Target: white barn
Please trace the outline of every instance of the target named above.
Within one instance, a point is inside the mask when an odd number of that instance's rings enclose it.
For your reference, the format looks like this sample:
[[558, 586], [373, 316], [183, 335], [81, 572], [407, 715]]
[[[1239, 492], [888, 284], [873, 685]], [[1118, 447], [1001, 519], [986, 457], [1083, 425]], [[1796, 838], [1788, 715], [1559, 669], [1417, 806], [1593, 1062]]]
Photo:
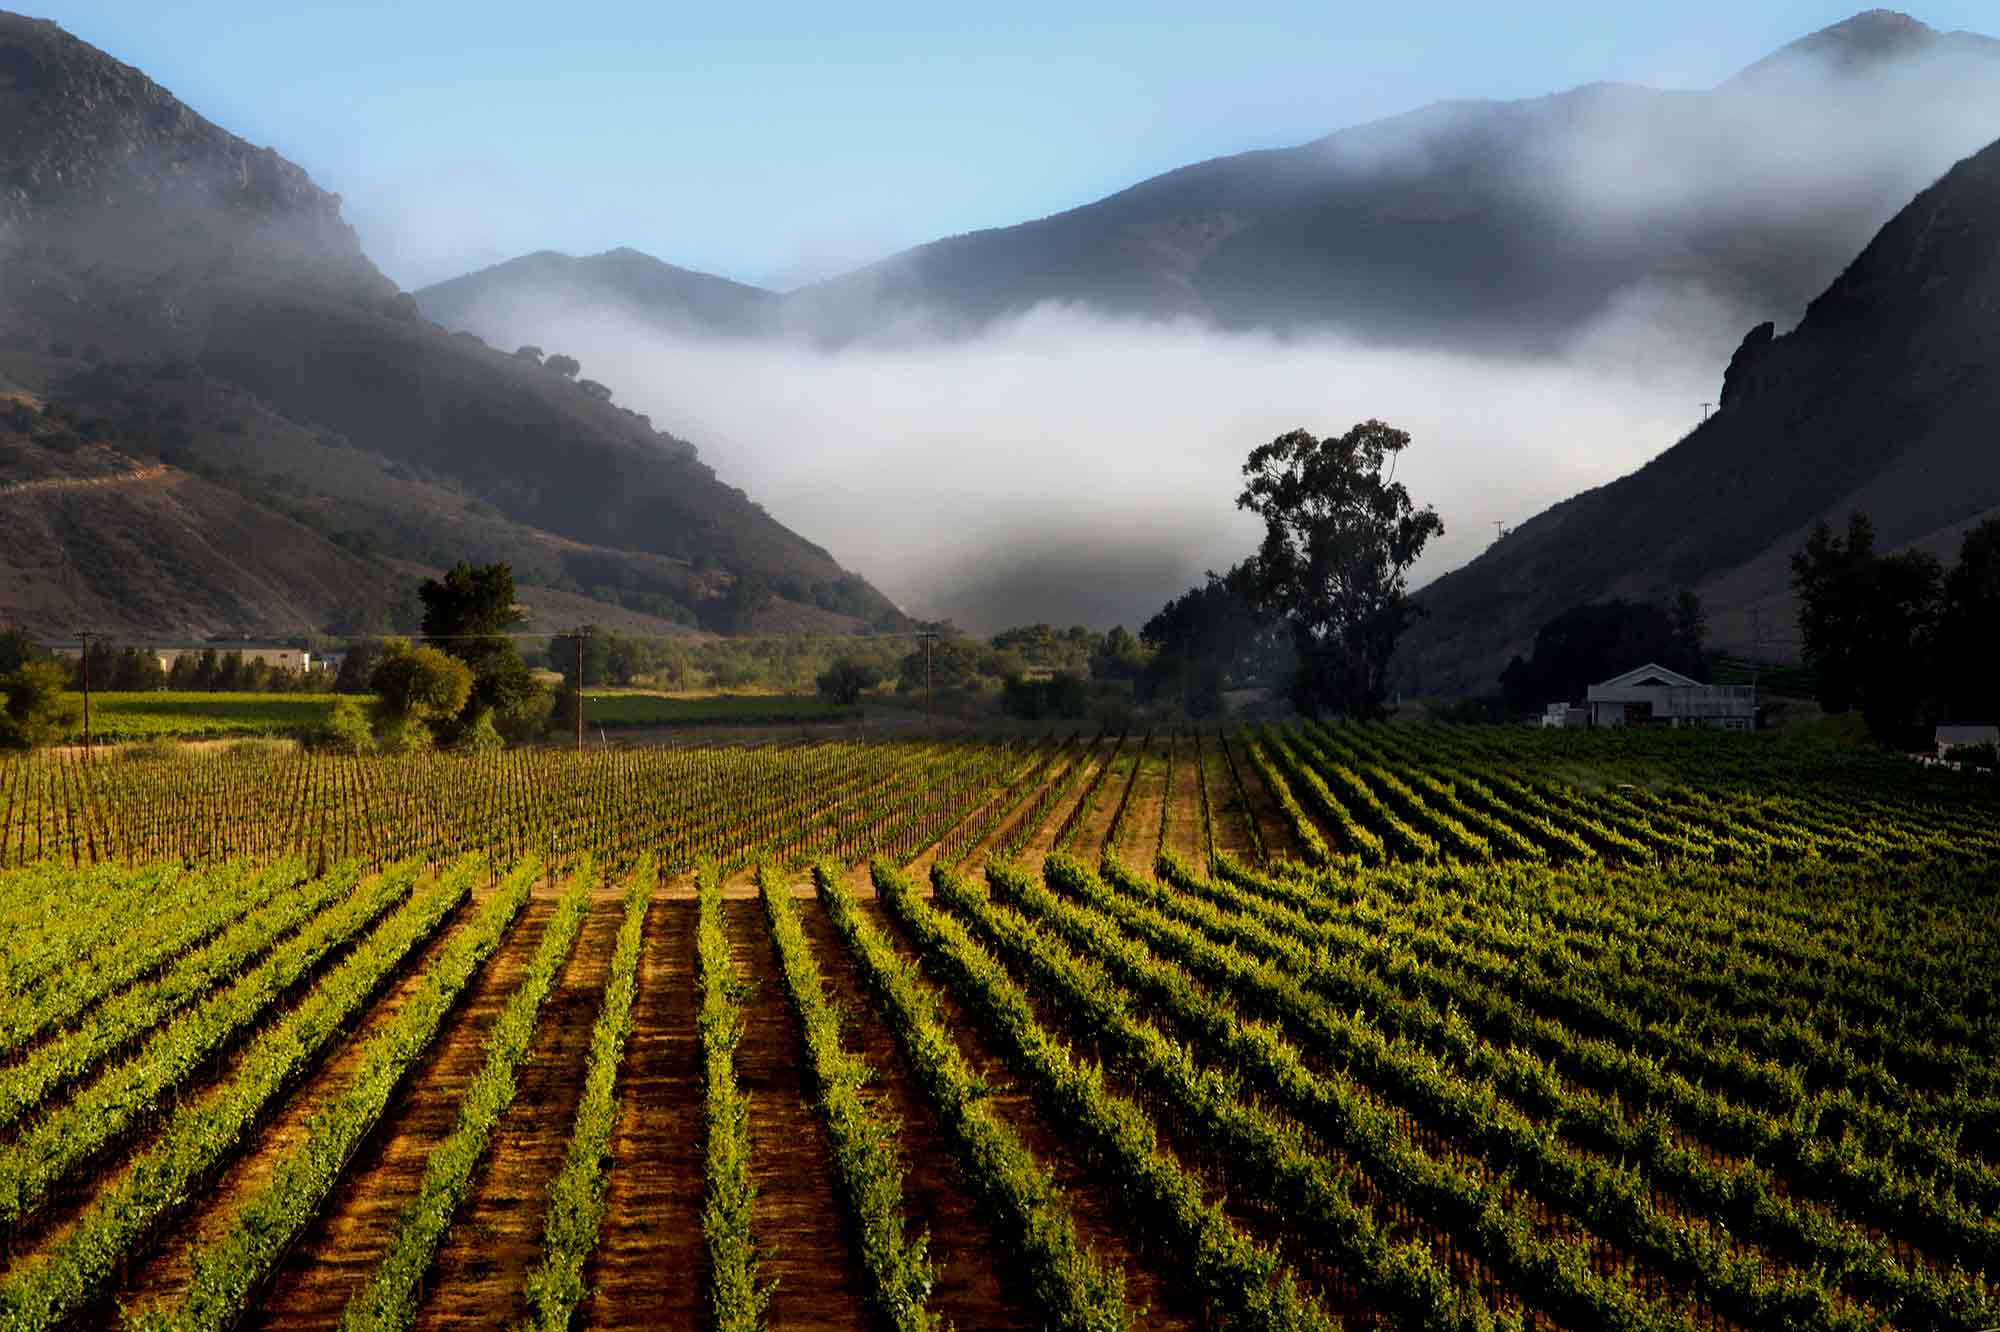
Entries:
[[1673, 726], [1698, 726], [1734, 730], [1752, 730], [1756, 724], [1755, 686], [1706, 685], [1652, 662], [1587, 689], [1586, 704], [1594, 727], [1611, 727], [1629, 724], [1663, 724]]

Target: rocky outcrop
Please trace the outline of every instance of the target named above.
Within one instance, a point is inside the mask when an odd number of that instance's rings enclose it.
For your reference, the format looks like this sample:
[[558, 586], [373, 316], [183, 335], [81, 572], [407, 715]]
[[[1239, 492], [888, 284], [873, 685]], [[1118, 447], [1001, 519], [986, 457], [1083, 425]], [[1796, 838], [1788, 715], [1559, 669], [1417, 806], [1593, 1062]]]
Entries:
[[340, 197], [316, 186], [304, 170], [269, 148], [256, 147], [203, 118], [145, 75], [68, 34], [53, 22], [0, 12], [0, 222], [17, 241], [44, 242], [143, 268], [232, 260], [270, 263], [287, 273], [356, 284], [386, 297], [393, 289], [365, 257], [353, 232], [342, 219]]
[[1719, 401], [1721, 409], [1726, 411], [1746, 400], [1750, 393], [1755, 368], [1762, 355], [1770, 347], [1775, 335], [1774, 322], [1766, 321], [1758, 325], [1747, 334], [1732, 357], [1724, 375]]

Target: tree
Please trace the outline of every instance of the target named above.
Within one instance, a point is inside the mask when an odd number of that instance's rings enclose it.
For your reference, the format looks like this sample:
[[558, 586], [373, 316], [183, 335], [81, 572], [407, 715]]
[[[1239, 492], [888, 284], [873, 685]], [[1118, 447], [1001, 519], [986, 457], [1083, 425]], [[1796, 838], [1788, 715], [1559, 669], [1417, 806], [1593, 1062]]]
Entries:
[[1140, 639], [1153, 653], [1136, 683], [1139, 698], [1177, 700], [1191, 716], [1213, 716], [1223, 711], [1223, 691], [1230, 683], [1245, 683], [1271, 677], [1290, 663], [1278, 661], [1275, 649], [1288, 649], [1285, 638], [1273, 633], [1274, 623], [1253, 608], [1245, 565], [1239, 565], [1224, 576], [1208, 573], [1204, 584], [1169, 602], [1141, 628]]
[[498, 723], [505, 730], [512, 718], [533, 706], [542, 691], [506, 633], [523, 620], [515, 602], [515, 587], [510, 565], [503, 562], [476, 567], [460, 560], [439, 580], [426, 580], [418, 590], [423, 609], [421, 625], [426, 641], [464, 662], [472, 670], [473, 687], [456, 719], [443, 724], [439, 738], [450, 741], [476, 726], [480, 712], [501, 713]]
[[598, 401], [609, 402], [613, 396], [613, 391], [607, 386], [593, 379], [579, 379], [576, 386], [590, 397]]
[[1936, 559], [1916, 550], [1886, 557], [1874, 553], [1874, 529], [1864, 513], [1851, 514], [1845, 539], [1836, 536], [1824, 521], [1817, 523], [1803, 546], [1791, 558], [1792, 586], [1799, 600], [1799, 621], [1804, 657], [1819, 675], [1821, 704], [1832, 714], [1859, 709], [1876, 739], [1899, 744], [1909, 741], [1923, 700], [1940, 605], [1942, 571]]
[[344, 653], [333, 687], [335, 691], [344, 694], [364, 694], [370, 692], [369, 679], [383, 652], [381, 640], [370, 639], [353, 642]]
[[1090, 659], [1089, 668], [1091, 678], [1102, 680], [1109, 679], [1130, 680], [1136, 678], [1144, 669], [1151, 654], [1141, 641], [1121, 625], [1116, 625], [1108, 632]]
[[920, 642], [898, 664], [898, 684], [902, 691], [922, 695], [927, 687], [927, 670], [931, 689], [939, 692], [970, 684], [976, 677], [980, 650], [977, 642], [948, 630], [928, 647], [928, 668], [926, 644]]
[[12, 627], [0, 632], [0, 674], [11, 674], [28, 662], [44, 659], [46, 655], [26, 630], [19, 627]]
[[80, 711], [78, 701], [64, 692], [69, 673], [61, 663], [48, 660], [27, 661], [0, 678], [0, 749], [32, 749], [54, 743], [64, 735]]
[[755, 574], [737, 574], [721, 595], [704, 600], [697, 609], [699, 618], [704, 627], [724, 635], [740, 634], [752, 628], [755, 616], [775, 602], [775, 594], [765, 578]]
[[1265, 538], [1245, 572], [1254, 607], [1286, 624], [1298, 658], [1291, 694], [1302, 711], [1372, 717], [1383, 713], [1388, 691], [1388, 665], [1398, 638], [1412, 618], [1405, 576], [1430, 538], [1444, 532], [1434, 508], [1415, 509], [1406, 487], [1383, 476], [1383, 466], [1410, 444], [1408, 433], [1371, 419], [1340, 436], [1318, 440], [1298, 429], [1253, 450], [1243, 468], [1247, 483], [1236, 503], [1265, 519]]
[[544, 368], [551, 370], [567, 378], [575, 378], [580, 371], [580, 362], [574, 358], [563, 354], [549, 354], [543, 362]]
[[1937, 722], [1985, 722], [2000, 706], [2000, 520], [1988, 520], [1969, 531], [1962, 541], [1959, 560], [1946, 577], [1934, 651], [1936, 666], [1932, 708]]
[[822, 698], [834, 703], [850, 706], [858, 702], [860, 695], [880, 683], [883, 675], [874, 665], [851, 656], [844, 656], [835, 659], [816, 679], [817, 691]]
[[448, 720], [459, 715], [474, 687], [474, 674], [464, 662], [434, 647], [414, 645], [407, 639], [393, 638], [384, 642], [382, 653], [369, 678], [375, 697], [377, 722]]
[[[610, 672], [612, 640], [599, 626], [589, 625], [581, 628], [583, 686], [599, 686], [607, 682]], [[577, 655], [579, 634], [573, 633], [552, 636], [549, 649], [550, 664], [564, 676], [564, 690], [574, 691], [577, 687]]]
[[517, 348], [513, 354], [515, 358], [539, 365], [542, 361], [544, 354], [543, 349], [530, 343]]

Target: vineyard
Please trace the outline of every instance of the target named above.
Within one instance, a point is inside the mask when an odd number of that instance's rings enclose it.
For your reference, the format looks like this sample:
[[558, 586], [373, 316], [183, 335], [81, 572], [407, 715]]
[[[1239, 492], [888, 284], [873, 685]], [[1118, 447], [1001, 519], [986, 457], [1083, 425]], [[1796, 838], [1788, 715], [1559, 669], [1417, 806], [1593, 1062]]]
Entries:
[[1292, 723], [1220, 732], [719, 746], [349, 760], [279, 750], [130, 760], [54, 755], [0, 762], [0, 1328], [1064, 1328], [1744, 1329], [2000, 1328], [2000, 783], [1860, 750], [1710, 733]]

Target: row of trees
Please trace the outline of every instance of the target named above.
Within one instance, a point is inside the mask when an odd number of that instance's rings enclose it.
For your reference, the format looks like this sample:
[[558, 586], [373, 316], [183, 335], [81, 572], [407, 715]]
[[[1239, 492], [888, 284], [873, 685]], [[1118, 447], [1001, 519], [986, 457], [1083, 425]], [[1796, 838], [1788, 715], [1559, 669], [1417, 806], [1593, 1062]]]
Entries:
[[1953, 723], [1989, 723], [2000, 709], [2000, 521], [1987, 520], [1964, 536], [1957, 563], [1949, 569], [1923, 551], [1878, 552], [1874, 527], [1865, 514], [1854, 513], [1842, 535], [1821, 521], [1791, 559], [1792, 587], [1797, 595], [1803, 656], [1819, 677], [1819, 700], [1829, 713], [1860, 712], [1876, 739], [1901, 746], [1922, 743], [1922, 726]]

